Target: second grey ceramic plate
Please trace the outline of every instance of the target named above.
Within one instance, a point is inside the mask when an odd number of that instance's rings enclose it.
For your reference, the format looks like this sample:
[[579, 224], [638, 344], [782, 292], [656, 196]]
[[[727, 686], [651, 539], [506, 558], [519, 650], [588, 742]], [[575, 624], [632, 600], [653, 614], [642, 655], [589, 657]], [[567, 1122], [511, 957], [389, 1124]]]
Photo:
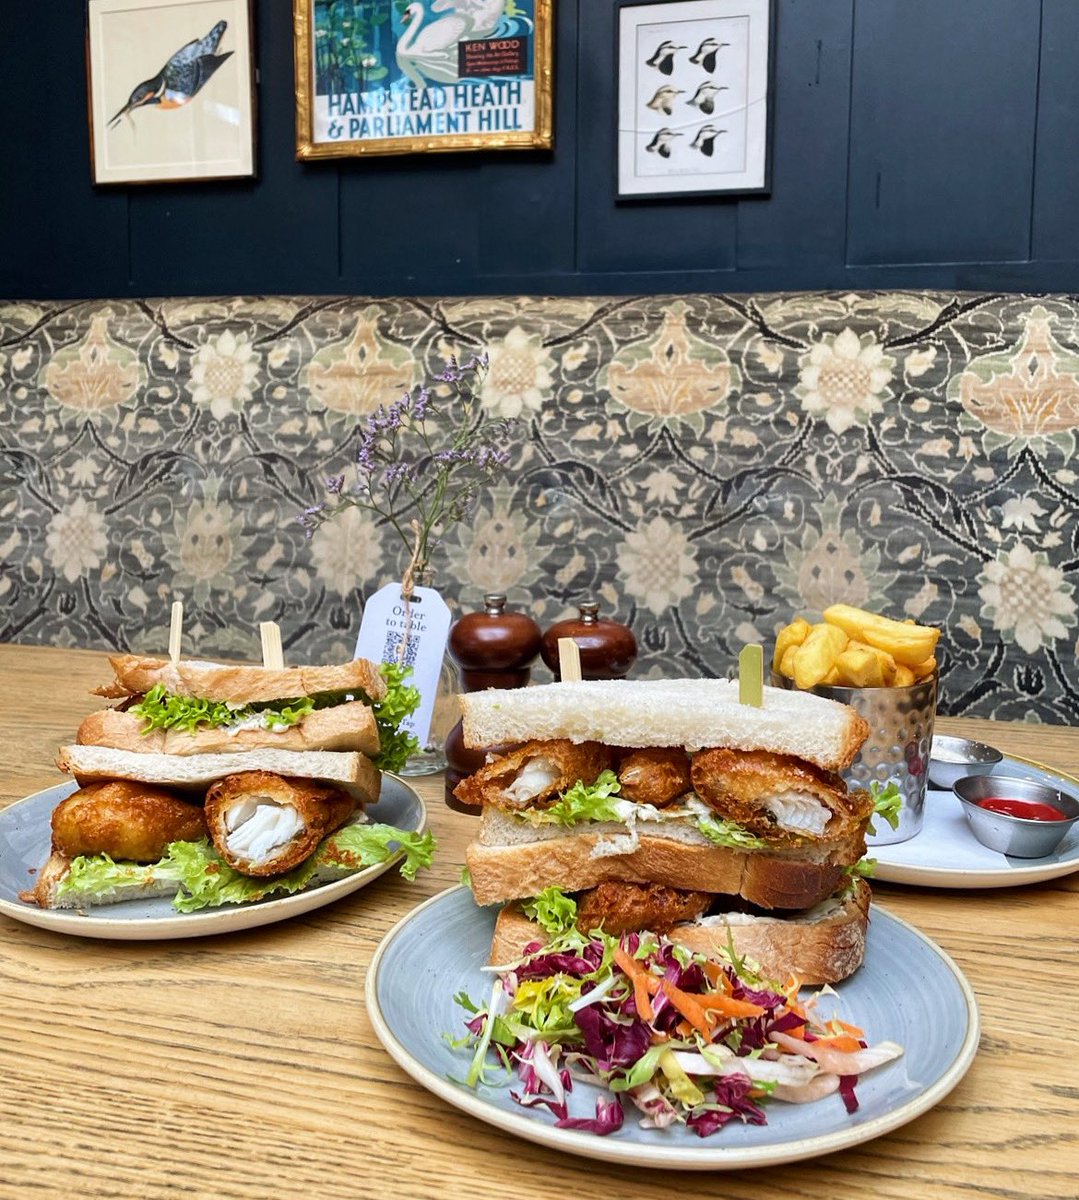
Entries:
[[[983, 845], [972, 833], [963, 814], [961, 803], [952, 792], [930, 788], [926, 796], [922, 830], [906, 842], [869, 847], [867, 855], [877, 862], [872, 878], [884, 881], [940, 888], [991, 888], [1010, 887], [1052, 879], [1079, 870], [1079, 826], [1075, 826], [1053, 854], [1039, 859], [1008, 857]], [[1004, 775], [1032, 779], [1079, 796], [1079, 780], [1027, 759], [1008, 756], [987, 776]]]
[[[837, 1015], [863, 1027], [871, 1043], [890, 1039], [905, 1047], [903, 1057], [863, 1077], [858, 1086], [859, 1110], [848, 1115], [838, 1094], [807, 1105], [769, 1104], [767, 1126], [730, 1125], [706, 1140], [678, 1125], [666, 1130], [642, 1129], [630, 1110], [620, 1131], [605, 1137], [556, 1128], [549, 1112], [517, 1105], [509, 1095], [511, 1086], [470, 1089], [456, 1082], [466, 1075], [472, 1053], [451, 1048], [445, 1037], [461, 1038], [466, 1014], [453, 1000], [462, 991], [483, 1006], [491, 992], [492, 976], [484, 972], [497, 910], [477, 908], [467, 888], [455, 888], [433, 897], [397, 924], [379, 945], [366, 979], [367, 1009], [377, 1034], [392, 1057], [416, 1082], [450, 1104], [495, 1127], [552, 1148], [610, 1162], [671, 1169], [713, 1170], [772, 1165], [806, 1158], [853, 1146], [888, 1132], [924, 1113], [953, 1089], [971, 1064], [978, 1045], [979, 1023], [973, 992], [951, 959], [922, 933], [873, 905], [866, 961], [853, 977], [838, 986]], [[594, 1116], [597, 1088], [575, 1082], [570, 1107], [572, 1115]], [[832, 1016], [826, 996], [822, 1013]]]
[[[183, 938], [233, 932], [274, 923], [324, 906], [365, 886], [399, 861], [399, 856], [335, 881], [280, 898], [242, 905], [232, 905], [186, 913], [177, 912], [167, 897], [133, 900], [89, 910], [48, 910], [18, 900], [19, 892], [33, 887], [34, 873], [48, 857], [50, 845], [50, 820], [53, 808], [76, 788], [71, 782], [40, 791], [0, 811], [0, 913], [23, 923], [78, 936], [117, 940], [141, 940]], [[394, 776], [383, 775], [379, 801], [366, 809], [369, 819], [410, 832], [421, 832], [426, 824], [426, 810], [415, 790]]]

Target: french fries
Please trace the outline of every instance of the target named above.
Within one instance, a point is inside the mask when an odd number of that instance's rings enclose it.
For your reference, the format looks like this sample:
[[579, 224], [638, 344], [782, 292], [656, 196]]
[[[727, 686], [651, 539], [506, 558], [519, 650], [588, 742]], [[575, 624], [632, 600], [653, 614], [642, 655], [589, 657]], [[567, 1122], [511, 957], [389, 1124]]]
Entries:
[[773, 659], [773, 671], [793, 680], [798, 689], [810, 689], [820, 684], [861, 688], [906, 687], [931, 676], [937, 669], [935, 650], [941, 631], [909, 621], [899, 621], [847, 605], [836, 604], [824, 610], [822, 622], [813, 625], [800, 616], [778, 632]]

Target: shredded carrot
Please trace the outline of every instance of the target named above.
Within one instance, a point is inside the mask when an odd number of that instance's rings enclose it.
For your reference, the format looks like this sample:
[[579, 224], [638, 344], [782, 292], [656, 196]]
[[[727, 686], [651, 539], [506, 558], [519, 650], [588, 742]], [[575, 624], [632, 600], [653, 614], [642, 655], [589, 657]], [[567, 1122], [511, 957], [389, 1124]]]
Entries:
[[724, 967], [712, 960], [707, 960], [702, 964], [705, 975], [712, 987], [728, 994], [732, 991], [733, 986]]
[[838, 1029], [859, 1039], [864, 1038], [864, 1030], [857, 1026], [848, 1023], [838, 1018], [833, 1018], [831, 1022], [831, 1026]]
[[692, 1027], [709, 1043], [712, 1039], [712, 1030], [705, 1010], [700, 1003], [700, 997], [684, 992], [664, 978], [660, 985], [660, 991], [667, 996]]
[[854, 1053], [863, 1048], [858, 1039], [850, 1035], [843, 1034], [831, 1036], [819, 1037], [814, 1040], [813, 1045], [819, 1045], [829, 1047], [842, 1052]]
[[754, 1003], [715, 993], [699, 995], [694, 994], [690, 997], [705, 1010], [716, 1011], [727, 1017], [741, 1018], [763, 1016], [767, 1010], [763, 1007]]
[[[654, 1014], [648, 992], [658, 990], [658, 983], [644, 967], [619, 945], [614, 952], [614, 961], [632, 983], [636, 1008], [641, 1018], [646, 1021], [651, 1021]], [[649, 980], [653, 980], [655, 987], [649, 988]]]

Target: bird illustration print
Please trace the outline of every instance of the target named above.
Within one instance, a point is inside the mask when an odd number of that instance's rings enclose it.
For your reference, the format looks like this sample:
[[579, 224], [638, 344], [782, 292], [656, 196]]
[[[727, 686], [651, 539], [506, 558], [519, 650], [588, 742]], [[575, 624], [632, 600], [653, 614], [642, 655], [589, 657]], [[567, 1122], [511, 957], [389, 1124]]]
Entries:
[[700, 44], [696, 51], [689, 59], [690, 64], [699, 65], [710, 74], [716, 70], [716, 60], [718, 51], [729, 46], [729, 43], [721, 42], [712, 37], [707, 37]]
[[674, 65], [674, 56], [678, 50], [686, 49], [688, 47], [681, 45], [677, 45], [670, 41], [663, 41], [656, 49], [650, 58], [646, 61], [646, 65], [656, 68], [665, 75], [669, 76], [673, 73]]
[[702, 83], [698, 88], [695, 94], [686, 104], [697, 106], [705, 115], [711, 116], [715, 111], [715, 98], [718, 93], [725, 90], [730, 90], [724, 85], [717, 86], [711, 83]]
[[673, 104], [677, 96], [683, 94], [683, 90], [668, 84], [658, 88], [651, 100], [647, 102], [646, 108], [671, 116], [673, 112]]
[[646, 148], [647, 152], [658, 153], [663, 159], [669, 159], [671, 155], [671, 143], [673, 138], [683, 136], [680, 132], [664, 128], [657, 132]]
[[165, 109], [181, 107], [194, 98], [233, 52], [216, 53], [228, 23], [221, 19], [203, 38], [190, 41], [174, 53], [155, 76], [138, 84], [125, 104], [108, 123], [109, 128], [114, 127], [122, 118], [137, 108], [155, 106]]
[[718, 136], [727, 133], [726, 129], [718, 129], [710, 124], [705, 124], [698, 131], [690, 147], [699, 151], [703, 155], [711, 158], [714, 154], [715, 140]]

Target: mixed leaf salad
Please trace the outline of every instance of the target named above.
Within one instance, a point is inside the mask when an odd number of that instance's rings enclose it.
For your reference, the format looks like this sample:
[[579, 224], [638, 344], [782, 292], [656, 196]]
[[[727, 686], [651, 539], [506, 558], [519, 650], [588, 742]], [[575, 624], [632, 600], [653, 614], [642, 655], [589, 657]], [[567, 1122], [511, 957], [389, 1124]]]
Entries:
[[[764, 979], [729, 946], [721, 962], [708, 959], [651, 933], [628, 933], [616, 938], [597, 930], [585, 935], [576, 928], [576, 903], [556, 889], [549, 889], [525, 907], [525, 913], [543, 927], [550, 941], [529, 946], [521, 960], [492, 969], [498, 974], [485, 1008], [463, 993], [454, 998], [468, 1013], [465, 1036], [450, 1043], [473, 1051], [465, 1083], [471, 1087], [517, 1081], [511, 1095], [521, 1106], [546, 1108], [556, 1116], [555, 1127], [609, 1135], [623, 1126], [626, 1100], [642, 1114], [640, 1124], [648, 1129], [683, 1125], [704, 1138], [733, 1121], [763, 1125], [768, 1101], [809, 1102], [838, 1092], [849, 1113], [857, 1110], [856, 1083], [860, 1075], [903, 1054], [900, 1046], [889, 1041], [870, 1046], [862, 1029], [823, 1012], [827, 987], [808, 1000], [800, 1000], [798, 979], [779, 984]], [[608, 1093], [596, 1100], [594, 1115], [570, 1116], [569, 1098], [575, 1081], [600, 1085]]]

